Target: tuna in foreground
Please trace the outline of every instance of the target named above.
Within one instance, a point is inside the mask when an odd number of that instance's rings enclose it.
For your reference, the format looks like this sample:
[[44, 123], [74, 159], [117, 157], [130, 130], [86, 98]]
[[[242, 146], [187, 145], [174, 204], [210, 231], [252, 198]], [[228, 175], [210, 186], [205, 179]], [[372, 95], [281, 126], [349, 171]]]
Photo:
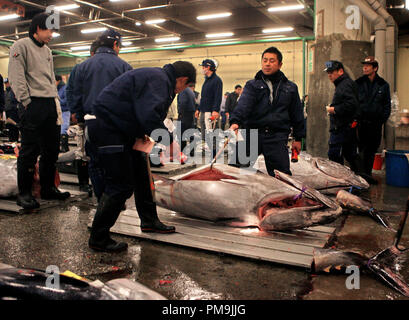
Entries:
[[105, 283], [98, 281], [91, 282], [84, 279], [83, 280], [60, 274], [58, 278], [54, 278], [50, 281], [50, 273], [46, 273], [40, 270], [16, 268], [0, 263], [0, 300], [167, 300], [163, 296], [139, 283], [125, 278], [111, 280]]
[[[323, 158], [315, 157], [303, 152], [298, 157], [298, 162], [291, 162], [290, 169], [292, 173], [292, 177], [321, 192], [327, 194], [337, 194], [338, 190], [346, 189], [350, 187], [356, 187], [362, 189], [369, 189], [369, 184], [364, 179], [345, 166]], [[264, 156], [260, 155], [253, 167], [264, 173], [268, 174], [266, 169]]]
[[299, 186], [296, 181], [284, 174], [280, 174], [287, 179], [283, 181], [261, 173], [252, 172], [222, 164], [214, 164], [212, 168], [208, 165], [171, 179], [166, 179], [162, 177], [156, 177], [155, 190], [156, 203], [161, 206], [188, 216], [214, 221], [223, 220], [231, 225], [256, 226], [263, 230], [292, 230], [332, 222], [342, 213], [342, 208], [334, 201], [311, 188]]

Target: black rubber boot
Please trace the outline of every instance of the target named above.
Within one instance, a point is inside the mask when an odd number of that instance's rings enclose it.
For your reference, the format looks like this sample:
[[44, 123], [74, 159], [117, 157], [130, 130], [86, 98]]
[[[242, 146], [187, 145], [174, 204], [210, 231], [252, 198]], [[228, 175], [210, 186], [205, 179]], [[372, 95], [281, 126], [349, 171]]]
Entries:
[[17, 174], [18, 178], [17, 179], [19, 192], [16, 203], [25, 209], [35, 209], [40, 207], [40, 205], [37, 201], [32, 195], [31, 191], [33, 182], [34, 174], [34, 168], [26, 168], [21, 165], [18, 165]]
[[78, 181], [79, 183], [79, 190], [82, 192], [87, 192], [89, 197], [93, 196], [92, 195], [92, 188], [89, 183], [88, 162], [81, 160], [75, 160], [76, 164]]
[[141, 221], [141, 231], [144, 232], [168, 233], [175, 233], [175, 226], [168, 226], [164, 224], [160, 221], [158, 217], [156, 208], [156, 204], [153, 202], [144, 201], [144, 202], [136, 203], [136, 208]]
[[110, 252], [118, 252], [123, 251], [127, 249], [127, 243], [121, 242], [117, 242], [109, 237], [109, 232], [110, 228], [114, 225], [120, 213], [121, 208], [126, 200], [108, 196], [104, 193], [101, 197], [98, 206], [92, 225], [91, 233], [88, 244], [90, 248], [97, 251]]
[[69, 144], [68, 140], [69, 138], [67, 134], [62, 134], [60, 138], [61, 142], [60, 143], [61, 149], [60, 147], [60, 152], [63, 153], [68, 152], [69, 150]]

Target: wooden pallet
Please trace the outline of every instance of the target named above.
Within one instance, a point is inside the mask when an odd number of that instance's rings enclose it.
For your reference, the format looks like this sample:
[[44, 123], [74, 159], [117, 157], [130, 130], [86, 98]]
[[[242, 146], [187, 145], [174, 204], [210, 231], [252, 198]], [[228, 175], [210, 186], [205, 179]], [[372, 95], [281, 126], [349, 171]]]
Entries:
[[78, 178], [79, 177], [75, 174], [74, 174], [59, 172], [60, 180], [61, 183], [72, 185], [79, 185]]
[[[187, 217], [163, 208], [158, 207], [158, 213], [160, 220], [167, 224], [175, 226], [177, 232], [172, 234], [142, 233], [140, 229], [140, 221], [135, 209], [129, 209], [121, 213], [115, 225], [111, 228], [111, 232], [125, 235], [193, 248], [222, 253], [253, 259], [306, 268], [310, 271], [313, 260], [313, 248], [323, 248], [333, 235], [335, 228], [322, 226], [311, 227], [306, 229], [287, 232], [263, 232], [255, 228], [235, 228], [203, 220]], [[93, 214], [91, 214], [89, 228], [91, 225]]]
[[171, 175], [176, 174], [186, 169], [193, 169], [197, 166], [196, 165], [195, 163], [188, 163], [183, 165], [176, 163], [165, 163], [164, 166], [160, 167], [155, 167], [151, 166], [151, 171], [152, 173], [169, 174]]
[[[60, 187], [59, 186], [59, 190], [63, 192], [68, 191], [70, 192], [71, 196], [70, 198], [64, 201], [54, 200], [47, 200], [37, 199], [40, 204], [40, 208], [32, 211], [37, 211], [43, 209], [55, 207], [64, 204], [77, 201], [80, 201], [88, 197], [88, 193], [78, 191], [74, 190], [66, 190]], [[28, 212], [28, 211], [17, 205], [15, 199], [0, 199], [0, 213], [2, 212], [15, 213], [19, 214]]]

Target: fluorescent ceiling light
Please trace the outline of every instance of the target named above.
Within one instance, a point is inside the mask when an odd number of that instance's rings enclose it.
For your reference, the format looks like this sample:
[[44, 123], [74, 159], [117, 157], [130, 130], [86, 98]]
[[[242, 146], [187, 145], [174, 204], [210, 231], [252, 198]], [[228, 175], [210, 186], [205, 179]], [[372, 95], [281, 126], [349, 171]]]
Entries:
[[211, 40], [207, 42], [213, 42], [211, 43], [216, 42], [222, 42], [231, 41], [235, 41], [239, 40], [239, 38], [236, 38], [232, 39], [225, 39]]
[[284, 27], [280, 28], [276, 28], [266, 29], [262, 30], [263, 33], [270, 33], [285, 32], [292, 31], [295, 29], [292, 27]]
[[82, 56], [86, 56], [90, 55], [90, 52], [88, 51], [84, 51], [80, 52], [72, 53], [75, 55]]
[[144, 22], [147, 24], [157, 24], [162, 23], [166, 21], [165, 19], [156, 19], [152, 20], [148, 20]]
[[136, 27], [137, 26], [140, 26], [143, 25], [139, 22], [135, 22]]
[[70, 5], [65, 5], [55, 6], [54, 9], [56, 11], [61, 11], [75, 9], [80, 7], [79, 5], [75, 4], [68, 4]]
[[71, 47], [70, 50], [74, 51], [78, 51], [90, 49], [90, 48], [89, 44], [88, 46], [81, 46], [75, 47]]
[[53, 38], [59, 37], [61, 35], [59, 33], [55, 32], [53, 32], [52, 35]]
[[19, 15], [15, 14], [12, 14], [8, 15], [0, 16], [0, 21], [3, 21], [13, 19], [20, 17]]
[[99, 28], [85, 29], [81, 30], [81, 33], [85, 34], [90, 33], [102, 32], [108, 29], [106, 27], [103, 27]]
[[132, 44], [132, 42], [130, 41], [124, 41], [126, 42], [122, 42], [121, 45], [124, 46], [128, 46]]
[[409, 0], [405, 0], [405, 8], [409, 10]]
[[198, 16], [197, 19], [199, 20], [203, 20], [219, 18], [228, 17], [232, 15], [232, 13], [228, 12], [223, 12], [225, 13], [221, 13], [206, 15]]
[[161, 5], [146, 7], [139, 8], [127, 10], [124, 12], [135, 12], [149, 10], [162, 8], [167, 7], [170, 5], [168, 4], [164, 5]]
[[283, 6], [271, 7], [267, 10], [270, 12], [281, 12], [285, 11], [300, 10], [305, 8], [306, 7], [302, 4], [298, 4], [294, 5], [289, 5]]
[[165, 38], [159, 38], [155, 39], [155, 42], [160, 43], [165, 42], [169, 42], [176, 41], [180, 40], [180, 37], [169, 37]]
[[229, 37], [234, 35], [235, 34], [231, 32], [228, 32], [224, 33], [220, 33], [206, 34], [206, 37], [209, 38], [214, 38]]
[[120, 49], [120, 53], [132, 51], [141, 49], [139, 48], [141, 47], [126, 47], [128, 48], [124, 48]]

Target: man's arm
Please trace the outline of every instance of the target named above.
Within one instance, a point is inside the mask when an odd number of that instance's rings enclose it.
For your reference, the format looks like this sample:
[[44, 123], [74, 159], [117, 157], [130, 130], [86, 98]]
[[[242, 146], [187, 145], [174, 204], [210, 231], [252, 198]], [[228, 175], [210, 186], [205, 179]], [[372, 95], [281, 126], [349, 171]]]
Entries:
[[84, 116], [85, 116], [82, 103], [83, 99], [83, 91], [82, 93], [83, 85], [83, 76], [81, 70], [81, 65], [79, 65], [76, 70], [75, 73], [75, 82], [73, 83], [72, 100], [72, 104], [70, 108], [71, 113], [76, 115], [76, 119], [81, 123], [84, 122]]
[[24, 107], [31, 103], [31, 99], [29, 93], [27, 81], [25, 76], [26, 70], [25, 51], [21, 44], [17, 42], [11, 47], [10, 51], [9, 66], [8, 65], [9, 76], [8, 74], [10, 85], [16, 97], [16, 99], [24, 105]]
[[215, 90], [214, 101], [212, 105], [212, 111], [215, 112], [219, 113], [220, 111], [220, 107], [222, 102], [223, 92], [223, 84], [220, 78], [217, 82], [216, 82], [214, 90]]
[[304, 119], [303, 108], [299, 95], [297, 86], [295, 84], [295, 91], [292, 98], [292, 102], [290, 106], [290, 114], [289, 112], [291, 124], [293, 130], [294, 141], [301, 141], [302, 138], [305, 138], [305, 128]]
[[383, 109], [383, 123], [385, 123], [388, 119], [390, 115], [391, 111], [391, 103], [390, 88], [388, 83], [386, 83], [386, 91], [384, 104]]
[[340, 104], [334, 105], [330, 105], [335, 108], [334, 109], [335, 114], [342, 116], [347, 115], [355, 115], [359, 107], [359, 103], [356, 84], [353, 81], [346, 83], [345, 87], [341, 89], [343, 89], [343, 100]]

